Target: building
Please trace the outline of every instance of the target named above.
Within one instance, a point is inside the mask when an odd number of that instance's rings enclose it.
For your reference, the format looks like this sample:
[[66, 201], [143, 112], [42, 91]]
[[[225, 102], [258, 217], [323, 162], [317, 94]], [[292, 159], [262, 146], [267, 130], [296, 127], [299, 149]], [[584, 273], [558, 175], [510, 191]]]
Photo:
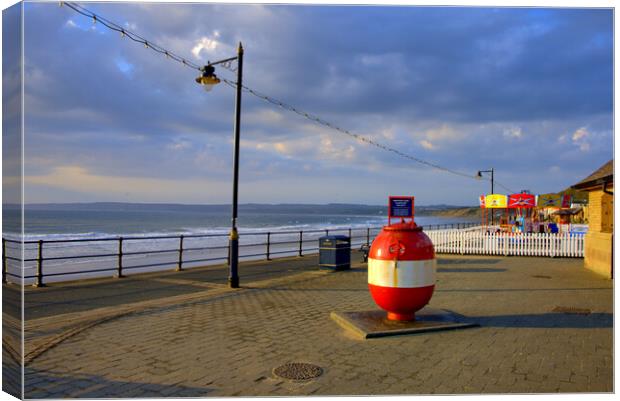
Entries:
[[609, 278], [613, 278], [613, 229], [614, 225], [613, 200], [613, 159], [573, 186], [571, 188], [587, 191], [589, 200], [588, 209], [589, 228], [585, 238], [584, 261], [585, 267]]

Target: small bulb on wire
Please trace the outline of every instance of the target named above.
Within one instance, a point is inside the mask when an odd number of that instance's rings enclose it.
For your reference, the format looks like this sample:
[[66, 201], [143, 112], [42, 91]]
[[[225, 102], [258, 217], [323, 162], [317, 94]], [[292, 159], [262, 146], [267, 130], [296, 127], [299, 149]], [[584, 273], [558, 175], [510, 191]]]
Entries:
[[124, 29], [122, 29], [121, 32], [121, 37], [123, 37], [124, 38], [126, 34], [125, 33]]
[[93, 25], [97, 23], [97, 19], [96, 15], [93, 15], [92, 19], [93, 17]]
[[146, 49], [147, 48], [148, 50], [149, 46], [148, 42], [146, 42], [145, 40], [144, 44]]
[[59, 1], [59, 7], [61, 7], [65, 4], [64, 3], [63, 1]]

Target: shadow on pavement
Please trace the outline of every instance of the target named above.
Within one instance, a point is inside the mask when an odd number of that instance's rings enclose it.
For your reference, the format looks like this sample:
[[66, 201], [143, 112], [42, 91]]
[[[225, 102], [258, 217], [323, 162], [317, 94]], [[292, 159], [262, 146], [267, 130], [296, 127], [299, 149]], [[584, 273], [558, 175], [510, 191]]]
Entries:
[[542, 314], [506, 315], [490, 316], [462, 317], [465, 321], [476, 323], [483, 327], [500, 327], [523, 328], [611, 328], [613, 325], [613, 314], [609, 313], [594, 313], [586, 315], [555, 313], [546, 313]]
[[203, 397], [214, 390], [207, 388], [188, 387], [180, 385], [165, 385], [151, 383], [109, 380], [101, 376], [81, 374], [76, 375], [64, 374], [51, 374], [27, 367], [25, 371], [25, 398], [114, 398], [143, 397], [172, 397], [176, 398], [187, 397]]
[[535, 292], [558, 291], [577, 291], [581, 290], [586, 291], [592, 291], [597, 290], [610, 291], [610, 288], [606, 287], [574, 287], [572, 288], [464, 288], [462, 289], [458, 288], [450, 289], [436, 288], [434, 292], [530, 292], [537, 291]]
[[499, 263], [503, 259], [488, 259], [484, 258], [476, 259], [471, 258], [465, 259], [451, 259], [437, 258], [437, 265], [458, 264], [495, 264]]
[[485, 273], [504, 272], [508, 269], [499, 268], [437, 268], [437, 273]]
[[7, 352], [3, 343], [2, 362], [2, 391], [3, 391], [17, 398], [21, 398], [21, 364], [17, 361]]

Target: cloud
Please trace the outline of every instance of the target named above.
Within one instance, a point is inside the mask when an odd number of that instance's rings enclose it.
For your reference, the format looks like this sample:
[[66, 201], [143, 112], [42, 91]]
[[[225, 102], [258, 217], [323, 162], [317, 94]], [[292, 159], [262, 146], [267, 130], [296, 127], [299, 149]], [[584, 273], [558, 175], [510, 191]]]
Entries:
[[[120, 176], [103, 175], [94, 173], [78, 165], [66, 165], [57, 167], [46, 175], [28, 175], [24, 179], [27, 186], [39, 186], [53, 192], [59, 191], [67, 191], [84, 196], [95, 196], [95, 199], [120, 199], [133, 202], [149, 202], [212, 203], [220, 203], [228, 201], [228, 195], [229, 183], [225, 180], [216, 180], [204, 178], [188, 178], [184, 177], [166, 178], [149, 178], [134, 176], [127, 174]], [[36, 199], [40, 202], [44, 200]]]
[[191, 148], [192, 143], [186, 140], [176, 140], [174, 143], [170, 144], [166, 147], [168, 150], [175, 151], [180, 151], [185, 150]]
[[523, 135], [522, 130], [520, 127], [509, 127], [511, 128], [506, 128], [503, 133], [504, 137], [511, 139], [521, 139]]
[[201, 52], [205, 51], [207, 54], [212, 53], [218, 48], [219, 44], [217, 38], [219, 38], [220, 34], [218, 31], [214, 31], [211, 38], [206, 36], [201, 38], [191, 50], [192, 54], [197, 58], [195, 59], [201, 59]]
[[575, 145], [577, 145], [582, 152], [586, 152], [590, 150], [591, 146], [589, 140], [591, 136], [590, 132], [588, 131], [586, 127], [581, 127], [575, 131], [572, 135], [572, 140]]
[[577, 142], [581, 140], [587, 139], [590, 135], [586, 128], [587, 127], [581, 127], [572, 134], [572, 138], [573, 142]]
[[[234, 56], [237, 42], [242, 41], [246, 52], [243, 84], [350, 131], [410, 155], [465, 173], [496, 166], [498, 180], [508, 186], [549, 192], [573, 184], [565, 177], [584, 176], [613, 156], [613, 10], [603, 9], [444, 7], [388, 7], [324, 6], [100, 3], [87, 7], [188, 59], [215, 60]], [[30, 174], [44, 177], [70, 162], [85, 169], [80, 177], [123, 177], [123, 173], [154, 180], [184, 177], [226, 178], [230, 172], [235, 92], [224, 84], [205, 95], [193, 80], [198, 72], [141, 46], [81, 16], [50, 3], [25, 3], [27, 44], [25, 70], [25, 123]], [[444, 202], [442, 188], [453, 183], [451, 199], [475, 199], [478, 184], [429, 168], [320, 125], [245, 92], [242, 97], [241, 144], [241, 179], [275, 177], [294, 186], [286, 190], [292, 195], [322, 188], [308, 188], [310, 175], [327, 176], [337, 170], [345, 183], [363, 177], [365, 181], [382, 179], [382, 171], [390, 170], [385, 185], [406, 181], [415, 186], [423, 176], [432, 184], [416, 186], [420, 198]], [[349, 195], [353, 201], [385, 203], [381, 192], [366, 189], [363, 197]], [[559, 164], [567, 173], [552, 180], [539, 173]], [[233, 80], [235, 74], [218, 67], [217, 76]], [[28, 191], [45, 185], [30, 181]], [[273, 198], [285, 189], [269, 190]], [[43, 155], [49, 160], [45, 163], [35, 162]], [[10, 104], [21, 105], [18, 96]]]
[[434, 145], [430, 142], [427, 140], [421, 140], [420, 143], [421, 144], [423, 148], [430, 150], [434, 150], [435, 149], [435, 145]]
[[463, 133], [456, 130], [451, 126], [447, 124], [441, 124], [440, 126], [428, 129], [423, 133], [424, 138], [418, 142], [422, 145], [422, 147], [428, 150], [435, 150], [440, 148], [440, 144], [451, 143], [462, 140], [463, 138]]

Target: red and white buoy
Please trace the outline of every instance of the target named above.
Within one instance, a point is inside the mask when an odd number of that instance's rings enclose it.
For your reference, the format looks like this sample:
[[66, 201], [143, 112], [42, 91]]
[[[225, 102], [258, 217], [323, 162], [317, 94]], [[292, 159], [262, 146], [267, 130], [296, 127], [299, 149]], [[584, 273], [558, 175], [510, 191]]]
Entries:
[[387, 311], [387, 318], [391, 320], [409, 321], [415, 319], [415, 312], [423, 308], [431, 299], [435, 286], [436, 264], [434, 247], [429, 237], [413, 222], [401, 223], [385, 226], [373, 242], [368, 255], [368, 283], [371, 294], [378, 306]]

